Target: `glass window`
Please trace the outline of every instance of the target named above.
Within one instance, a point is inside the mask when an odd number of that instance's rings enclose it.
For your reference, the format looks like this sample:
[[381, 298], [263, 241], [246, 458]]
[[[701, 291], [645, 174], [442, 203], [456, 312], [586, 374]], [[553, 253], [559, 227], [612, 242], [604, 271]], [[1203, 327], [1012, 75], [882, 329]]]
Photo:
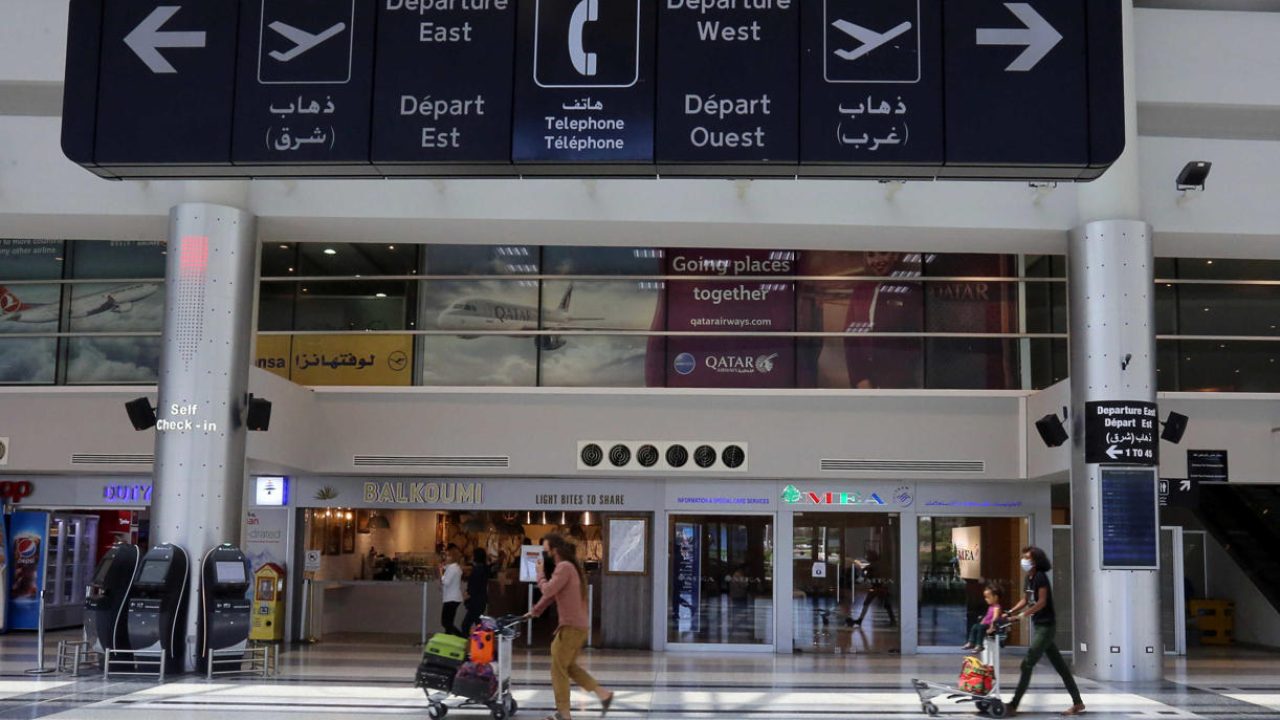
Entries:
[[[588, 330], [598, 334], [545, 337], [540, 355], [542, 386], [629, 387], [664, 386], [665, 337], [608, 335], [610, 331], [660, 331], [665, 329], [665, 282], [653, 278], [663, 275], [665, 251], [652, 248], [608, 248], [546, 247], [542, 259], [549, 275], [596, 276], [589, 280], [550, 280], [542, 283], [543, 329]], [[599, 276], [630, 276], [644, 279], [600, 280]]]
[[[1017, 333], [1017, 283], [976, 279], [925, 283], [925, 331], [941, 333]], [[1019, 386], [1016, 340], [969, 338], [928, 338], [925, 344], [926, 386], [932, 388], [959, 389], [1013, 389]], [[986, 278], [1017, 277], [1014, 257], [1006, 255], [948, 253], [925, 255], [923, 267], [925, 277]]]
[[670, 521], [670, 602], [668, 628], [668, 642], [720, 645], [773, 645], [774, 613], [773, 591], [774, 525], [772, 516], [672, 515]]
[[[458, 280], [431, 279], [423, 283], [419, 305], [422, 330], [454, 332], [458, 334], [422, 336], [419, 359], [423, 385], [460, 386], [533, 386], [537, 384], [538, 351], [561, 341], [553, 337], [492, 335], [487, 333], [541, 329], [542, 316], [541, 286], [536, 279], [518, 279], [520, 275], [537, 275], [541, 269], [539, 248], [523, 246], [424, 246], [423, 275], [459, 275]], [[486, 276], [470, 281], [464, 276]]]
[[924, 369], [923, 344], [919, 338], [859, 337], [860, 332], [922, 332], [924, 325], [924, 293], [921, 283], [912, 280], [921, 275], [921, 257], [918, 253], [874, 252], [803, 252], [798, 259], [800, 276], [819, 277], [840, 276], [874, 278], [878, 280], [842, 281], [838, 280], [800, 281], [797, 308], [797, 329], [803, 332], [846, 332], [851, 336], [799, 340], [800, 351], [796, 368], [799, 387], [846, 388], [922, 388]]
[[56, 381], [57, 338], [17, 338], [23, 334], [57, 332], [61, 306], [61, 287], [56, 284], [17, 284], [34, 280], [59, 280], [63, 274], [64, 250], [62, 241], [8, 239], [0, 241], [0, 384], [52, 384]]
[[68, 344], [66, 378], [68, 384], [154, 383], [158, 377], [164, 307], [163, 282], [136, 282], [145, 278], [163, 279], [165, 270], [165, 243], [142, 241], [76, 241], [73, 248], [72, 277], [79, 279], [100, 279], [104, 282], [71, 285], [69, 289], [69, 304], [64, 311], [68, 333], [152, 333], [156, 336], [70, 338]]

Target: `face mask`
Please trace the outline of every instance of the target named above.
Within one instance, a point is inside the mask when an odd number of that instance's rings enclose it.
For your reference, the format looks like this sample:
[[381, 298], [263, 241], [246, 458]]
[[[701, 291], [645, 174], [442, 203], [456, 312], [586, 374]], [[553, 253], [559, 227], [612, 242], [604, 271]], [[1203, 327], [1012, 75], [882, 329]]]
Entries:
[[1021, 567], [1024, 572], [1030, 572], [1033, 568], [1033, 564], [1031, 560], [1025, 558], [1021, 560]]

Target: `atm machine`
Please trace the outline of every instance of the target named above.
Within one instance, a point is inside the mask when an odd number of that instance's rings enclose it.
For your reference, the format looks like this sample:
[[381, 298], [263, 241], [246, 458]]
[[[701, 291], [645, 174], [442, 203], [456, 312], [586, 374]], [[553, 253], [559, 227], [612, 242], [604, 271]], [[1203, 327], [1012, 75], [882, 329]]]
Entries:
[[119, 543], [109, 549], [100, 562], [88, 586], [85, 607], [85, 638], [95, 652], [127, 647], [125, 607], [140, 565], [141, 555], [139, 548], [135, 545]]
[[[180, 673], [184, 671], [184, 658], [186, 623], [186, 600], [189, 589], [189, 559], [185, 550], [173, 544], [161, 544], [150, 549], [143, 559], [127, 603], [127, 636], [130, 649], [135, 651], [162, 650], [167, 672]], [[149, 657], [135, 658], [135, 663], [140, 671], [156, 668]]]
[[210, 550], [203, 559], [201, 571], [201, 612], [198, 621], [198, 663], [201, 670], [206, 670], [213, 651], [244, 650], [247, 646], [251, 628], [251, 601], [248, 596], [249, 583], [248, 560], [240, 549], [230, 544], [224, 544]]

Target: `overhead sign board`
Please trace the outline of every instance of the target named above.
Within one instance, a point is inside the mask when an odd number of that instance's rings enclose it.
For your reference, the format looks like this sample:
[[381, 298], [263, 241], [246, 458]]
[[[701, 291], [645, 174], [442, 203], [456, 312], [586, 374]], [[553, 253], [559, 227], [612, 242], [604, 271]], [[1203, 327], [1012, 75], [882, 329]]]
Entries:
[[942, 61], [942, 0], [889, 0], [873, 3], [856, 0], [817, 0], [803, 5], [803, 45], [801, 151], [807, 174], [891, 175], [900, 176], [932, 175], [944, 161], [943, 144], [944, 123]]
[[[516, 0], [436, 3], [419, 0], [384, 0], [378, 4], [377, 55], [373, 108], [372, 162], [387, 175], [458, 171], [478, 166], [485, 172], [510, 172], [514, 38], [516, 21]], [[449, 68], [448, 72], [424, 72], [424, 68]]]
[[798, 27], [802, 0], [765, 0], [761, 2], [704, 3], [699, 0], [663, 0], [659, 8], [657, 88], [657, 162], [661, 168], [691, 172], [702, 166], [709, 175], [744, 164], [759, 174], [775, 166], [782, 174], [795, 174], [798, 157]]
[[1086, 402], [1085, 427], [1086, 463], [1097, 464], [1158, 465], [1159, 434], [1158, 425], [1158, 409], [1155, 403], [1131, 401]]
[[525, 0], [520, 4], [515, 69], [515, 107], [512, 158], [514, 162], [568, 166], [570, 174], [581, 165], [603, 166], [653, 163], [654, 152], [654, 94], [653, 79], [655, 0]]
[[498, 0], [71, 0], [62, 147], [69, 158], [103, 177], [222, 177], [560, 175], [967, 177], [1088, 180], [1099, 176], [1124, 149], [1124, 108], [1120, 0], [968, 0]]
[[342, 175], [352, 166], [357, 174], [368, 169], [369, 161], [375, 10], [375, 0], [241, 0], [240, 41], [236, 85], [233, 162], [246, 168], [282, 166], [305, 168], [307, 175]]

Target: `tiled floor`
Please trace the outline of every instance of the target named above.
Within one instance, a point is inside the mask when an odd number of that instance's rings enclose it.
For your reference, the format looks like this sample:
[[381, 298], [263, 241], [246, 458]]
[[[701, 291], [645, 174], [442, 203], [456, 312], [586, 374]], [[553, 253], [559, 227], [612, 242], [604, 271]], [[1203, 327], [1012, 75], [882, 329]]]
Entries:
[[[277, 677], [211, 683], [189, 677], [163, 685], [103, 680], [99, 675], [32, 677], [23, 672], [35, 665], [34, 638], [24, 635], [0, 636], [0, 718], [57, 718], [61, 720], [285, 720], [310, 717], [338, 720], [377, 717], [427, 718], [425, 697], [410, 682], [419, 650], [409, 643], [330, 642], [283, 653]], [[669, 654], [599, 652], [588, 655], [584, 665], [619, 695], [610, 718], [656, 720], [683, 718], [742, 718], [823, 720], [842, 717], [896, 718], [924, 717], [909, 681], [914, 677], [945, 681], [955, 677], [960, 655], [885, 656]], [[1109, 685], [1080, 680], [1090, 716], [1114, 718], [1280, 718], [1280, 654], [1234, 649], [1230, 651], [1200, 651], [1189, 659], [1169, 660], [1165, 682], [1138, 686]], [[552, 704], [545, 649], [519, 649], [515, 656], [514, 685], [521, 716], [536, 720], [549, 714]], [[1039, 668], [1022, 709], [1025, 717], [1051, 717], [1069, 704], [1050, 667]], [[598, 717], [597, 707], [586, 695], [575, 694], [575, 718]], [[941, 704], [944, 716], [973, 715], [971, 705]], [[1006, 657], [1003, 678], [1011, 686], [1020, 658]], [[487, 718], [485, 710], [454, 710], [449, 718]]]

